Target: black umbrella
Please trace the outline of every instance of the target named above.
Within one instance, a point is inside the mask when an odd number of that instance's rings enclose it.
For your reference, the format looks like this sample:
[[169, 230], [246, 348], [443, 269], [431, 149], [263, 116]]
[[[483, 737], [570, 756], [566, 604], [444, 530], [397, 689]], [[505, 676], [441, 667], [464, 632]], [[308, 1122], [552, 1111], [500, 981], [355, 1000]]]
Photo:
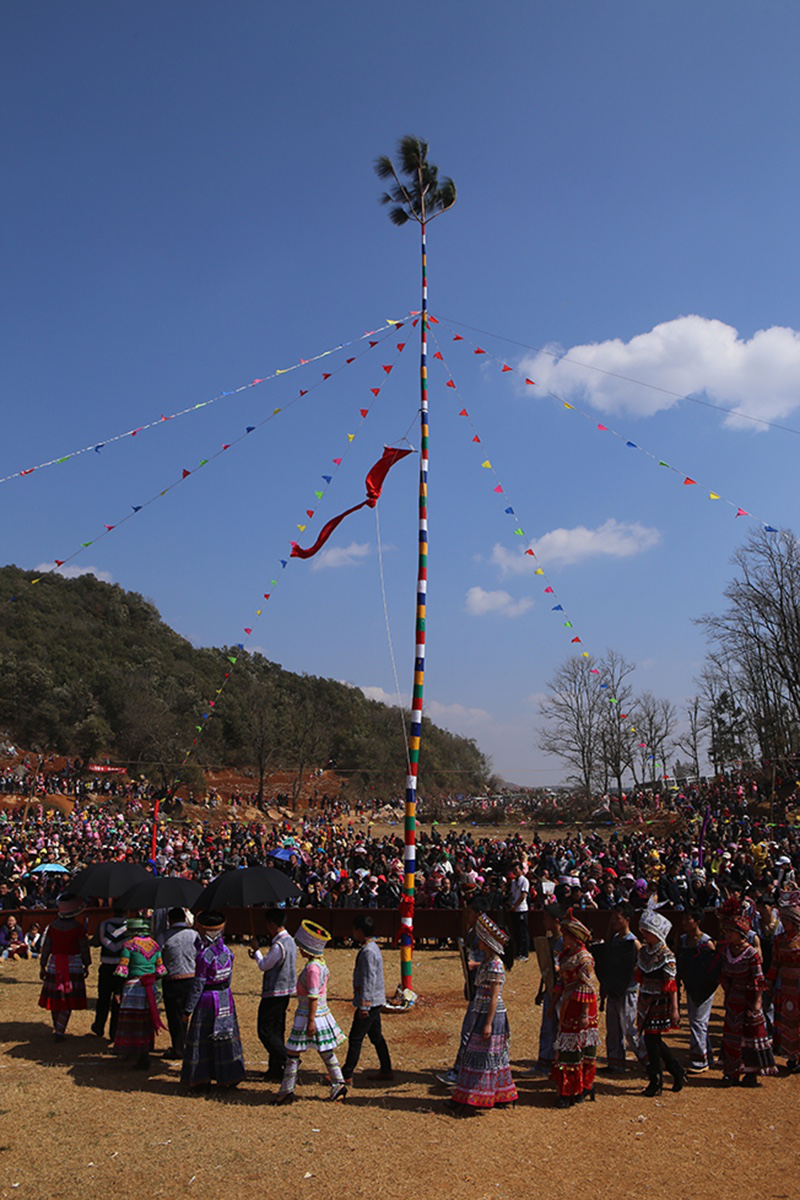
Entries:
[[202, 884], [181, 877], [165, 876], [150, 876], [135, 884], [117, 898], [117, 904], [128, 909], [153, 909], [178, 907], [191, 907], [202, 892]]
[[250, 907], [262, 904], [276, 905], [299, 897], [301, 893], [295, 883], [279, 870], [264, 865], [224, 871], [204, 889], [192, 906], [196, 912], [217, 909], [228, 906]]
[[138, 882], [147, 881], [152, 875], [140, 864], [121, 862], [102, 862], [91, 864], [78, 873], [69, 884], [69, 892], [87, 898], [115, 898]]

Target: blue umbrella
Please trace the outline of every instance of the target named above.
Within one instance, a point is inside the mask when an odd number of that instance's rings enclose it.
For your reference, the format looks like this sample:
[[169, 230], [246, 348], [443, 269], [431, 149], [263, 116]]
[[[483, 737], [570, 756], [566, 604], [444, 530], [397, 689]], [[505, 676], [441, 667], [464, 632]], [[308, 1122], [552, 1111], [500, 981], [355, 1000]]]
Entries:
[[56, 863], [51, 863], [47, 862], [39, 865], [32, 870], [29, 874], [46, 873], [64, 873], [69, 874], [68, 869], [61, 865]]

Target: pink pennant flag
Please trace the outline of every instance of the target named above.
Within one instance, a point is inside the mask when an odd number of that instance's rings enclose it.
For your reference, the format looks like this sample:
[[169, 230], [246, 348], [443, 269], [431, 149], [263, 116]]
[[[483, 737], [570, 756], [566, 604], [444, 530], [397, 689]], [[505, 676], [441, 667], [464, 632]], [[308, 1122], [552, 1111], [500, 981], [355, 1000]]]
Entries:
[[608, 427], [607, 427], [602, 424], [598, 424], [597, 426], [597, 430], [600, 431], [608, 431]]
[[546, 594], [549, 593], [553, 593], [554, 591], [553, 587], [549, 585], [544, 589], [544, 590]]
[[107, 524], [104, 526], [107, 531], [111, 531], [116, 527], [113, 525], [109, 525]]
[[259, 384], [265, 381], [262, 379], [254, 379], [251, 384], [251, 386]]
[[342, 461], [342, 458], [335, 458], [332, 460], [335, 465], [341, 465]]
[[252, 633], [252, 628], [248, 628], [246, 627], [245, 626], [244, 631], [246, 635], [251, 635]]
[[499, 484], [493, 489], [495, 493], [502, 493], [503, 491], [503, 487]]
[[599, 669], [594, 668], [590, 668], [590, 673], [599, 674]]
[[737, 518], [741, 516], [750, 515], [747, 511], [741, 508], [737, 508], [736, 516]]

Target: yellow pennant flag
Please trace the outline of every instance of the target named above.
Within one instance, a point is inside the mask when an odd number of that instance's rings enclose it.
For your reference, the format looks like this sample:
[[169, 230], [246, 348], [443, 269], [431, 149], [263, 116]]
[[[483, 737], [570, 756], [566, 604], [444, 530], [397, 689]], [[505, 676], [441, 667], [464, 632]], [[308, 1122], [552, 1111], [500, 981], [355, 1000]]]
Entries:
[[491, 462], [488, 460], [486, 460], [481, 464], [483, 468], [491, 468]]
[[567, 402], [563, 402], [564, 407], [567, 409], [573, 409], [574, 406], [573, 406]]
[[712, 492], [710, 492], [709, 495], [709, 499], [712, 500], [716, 500], [720, 499], [720, 495]]
[[352, 443], [354, 439], [355, 435], [353, 434], [348, 434], [348, 441]]
[[545, 574], [542, 568], [536, 568], [534, 572], [534, 574], [541, 575]]
[[307, 527], [305, 524], [298, 524], [296, 527], [301, 533], [305, 531]]
[[275, 408], [273, 411], [273, 415], [276, 415], [280, 413], [281, 411], [281, 409], [279, 408]]

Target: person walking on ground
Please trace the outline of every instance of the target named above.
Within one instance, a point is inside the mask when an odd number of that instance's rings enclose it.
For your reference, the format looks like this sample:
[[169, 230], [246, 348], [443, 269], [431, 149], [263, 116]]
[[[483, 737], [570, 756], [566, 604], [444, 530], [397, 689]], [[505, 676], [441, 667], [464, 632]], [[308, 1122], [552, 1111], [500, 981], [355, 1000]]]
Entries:
[[207, 1088], [213, 1080], [223, 1087], [236, 1087], [245, 1076], [245, 1067], [231, 984], [234, 955], [224, 942], [225, 919], [220, 912], [206, 911], [195, 917], [199, 935], [195, 940], [195, 978], [189, 991], [184, 1013], [184, 1021], [190, 1022], [185, 1040], [180, 1082], [192, 1088]]
[[331, 1082], [329, 1101], [343, 1101], [347, 1094], [347, 1088], [334, 1050], [346, 1039], [327, 1005], [327, 989], [330, 973], [324, 958], [324, 949], [331, 935], [320, 926], [304, 919], [295, 936], [297, 946], [306, 963], [297, 981], [298, 1004], [286, 1047], [287, 1059], [279, 1091], [273, 1105], [288, 1105], [296, 1100], [295, 1090], [301, 1054], [313, 1045], [321, 1056]]
[[755, 1088], [760, 1086], [758, 1075], [777, 1075], [777, 1070], [763, 1012], [763, 994], [767, 986], [762, 969], [760, 952], [746, 940], [750, 930], [750, 919], [741, 912], [739, 897], [730, 897], [721, 907], [720, 920], [724, 941], [720, 981], [725, 994], [725, 1009], [722, 1046], [723, 1086], [735, 1086], [742, 1075], [742, 1086]]
[[113, 1043], [116, 1033], [119, 1010], [121, 982], [115, 975], [121, 956], [124, 943], [128, 936], [127, 925], [123, 909], [115, 905], [112, 916], [102, 921], [97, 929], [97, 943], [100, 947], [100, 961], [97, 984], [98, 991], [95, 1014], [91, 1029], [92, 1033], [100, 1037], [104, 1036], [106, 1020], [110, 1017], [109, 1028], [109, 1039]]
[[610, 912], [609, 921], [610, 939], [594, 948], [597, 977], [600, 983], [601, 1011], [605, 1007], [607, 1064], [602, 1070], [610, 1074], [624, 1074], [626, 1069], [626, 1043], [633, 1051], [638, 1061], [643, 1064], [647, 1061], [647, 1053], [636, 1023], [638, 992], [636, 977], [636, 962], [641, 945], [630, 930], [633, 908], [624, 901]]
[[800, 890], [780, 894], [778, 908], [783, 930], [775, 937], [771, 965], [767, 975], [767, 985], [774, 1001], [774, 1053], [787, 1056], [787, 1070], [791, 1073], [800, 1073]]
[[528, 920], [529, 907], [528, 902], [530, 887], [529, 881], [523, 871], [522, 862], [516, 862], [513, 869], [514, 877], [511, 883], [510, 894], [511, 912], [513, 924], [512, 929], [517, 960], [523, 962], [528, 960], [530, 943], [529, 937]]
[[159, 945], [151, 935], [149, 921], [140, 917], [127, 920], [128, 938], [124, 944], [119, 963], [115, 972], [123, 981], [118, 1020], [113, 1048], [116, 1053], [126, 1058], [135, 1058], [135, 1066], [144, 1069], [148, 1067], [156, 1036], [164, 1027], [158, 1011], [158, 986], [165, 971]]
[[649, 1083], [643, 1094], [649, 1097], [661, 1095], [663, 1084], [662, 1062], [673, 1078], [673, 1091], [680, 1091], [684, 1085], [686, 1072], [672, 1051], [663, 1040], [663, 1034], [679, 1028], [678, 995], [676, 977], [676, 959], [665, 941], [672, 927], [668, 919], [656, 910], [654, 898], [640, 916], [639, 927], [642, 942], [637, 961], [637, 976], [639, 987], [637, 1022], [647, 1050]]
[[[447, 1105], [455, 1116], [473, 1116], [478, 1109], [512, 1106], [517, 1100], [517, 1090], [511, 1074], [509, 1056], [510, 1034], [508, 1018], [502, 994], [506, 971], [503, 959], [509, 940], [508, 934], [497, 926], [486, 913], [480, 913], [475, 928], [484, 959], [477, 968], [474, 996], [470, 1003], [463, 1031], [463, 1039], [457, 1079], [451, 1099]], [[508, 958], [509, 968], [513, 963], [513, 953]]]
[[51, 1012], [55, 1043], [63, 1042], [72, 1011], [87, 1008], [85, 980], [91, 964], [91, 955], [85, 927], [77, 918], [85, 910], [85, 903], [81, 898], [65, 892], [57, 899], [58, 915], [45, 932], [40, 960], [40, 977], [43, 982], [38, 1004]]
[[186, 1029], [184, 1018], [188, 997], [195, 977], [196, 952], [195, 947], [197, 936], [186, 920], [186, 913], [182, 907], [173, 907], [167, 914], [168, 926], [162, 949], [162, 960], [167, 973], [163, 980], [162, 989], [165, 1012], [171, 1040], [170, 1047], [163, 1057], [168, 1060], [182, 1060]]
[[682, 915], [682, 932], [677, 957], [678, 977], [685, 990], [690, 1043], [690, 1061], [687, 1069], [689, 1074], [703, 1073], [714, 1064], [714, 1057], [708, 1029], [714, 996], [719, 980], [721, 959], [710, 936], [702, 931], [700, 923], [703, 917], [703, 910], [691, 905]]
[[559, 980], [554, 993], [561, 1001], [558, 1035], [555, 1042], [556, 1057], [550, 1077], [558, 1086], [558, 1107], [569, 1108], [586, 1100], [594, 1101], [597, 1046], [599, 1041], [597, 994], [592, 981], [594, 961], [587, 948], [591, 935], [591, 931], [568, 910], [561, 923], [563, 947], [559, 960]]
[[357, 955], [353, 975], [353, 1005], [355, 1010], [349, 1038], [348, 1049], [342, 1072], [346, 1084], [350, 1086], [360, 1056], [364, 1038], [368, 1037], [375, 1048], [379, 1062], [379, 1071], [368, 1073], [368, 1078], [381, 1081], [391, 1081], [394, 1077], [390, 1054], [382, 1032], [381, 1013], [386, 1001], [386, 989], [383, 963], [380, 949], [375, 939], [374, 919], [364, 912], [353, 919], [353, 938], [360, 947]]
[[285, 1044], [287, 1011], [290, 998], [296, 994], [296, 943], [285, 927], [285, 916], [282, 909], [268, 909], [265, 915], [266, 928], [271, 940], [269, 950], [265, 953], [261, 950], [257, 938], [252, 939], [249, 953], [263, 974], [261, 999], [257, 1016], [257, 1030], [259, 1039], [268, 1053], [268, 1067], [264, 1078], [279, 1082], [283, 1077], [287, 1056]]

